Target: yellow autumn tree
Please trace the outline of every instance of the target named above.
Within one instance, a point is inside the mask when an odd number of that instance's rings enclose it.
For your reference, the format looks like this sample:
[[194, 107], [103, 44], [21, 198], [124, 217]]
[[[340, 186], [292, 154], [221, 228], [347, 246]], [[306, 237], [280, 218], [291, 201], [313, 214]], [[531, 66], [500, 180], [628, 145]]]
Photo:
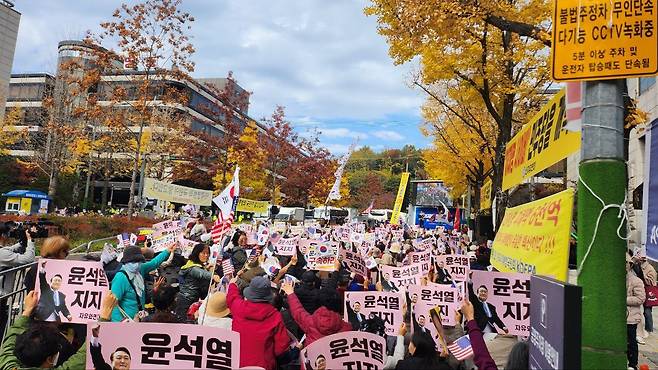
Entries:
[[[228, 156], [229, 162], [237, 164], [240, 168], [239, 181], [240, 179], [241, 196], [251, 199], [258, 200], [266, 199], [268, 197], [267, 180], [267, 175], [264, 166], [266, 155], [263, 149], [259, 146], [258, 133], [258, 129], [252, 120], [245, 127], [239, 139], [239, 145], [229, 148]], [[223, 175], [219, 171], [213, 180], [216, 190], [222, 191]], [[232, 178], [232, 173], [227, 178], [230, 182]]]
[[21, 140], [26, 130], [17, 127], [21, 125], [22, 119], [22, 112], [19, 107], [14, 107], [6, 113], [3, 119], [0, 119], [0, 155], [7, 155], [11, 146], [12, 146]]
[[[550, 44], [548, 30], [550, 26], [551, 1], [547, 0], [510, 1], [506, 0], [453, 0], [431, 1], [401, 0], [371, 0], [371, 5], [365, 9], [366, 15], [377, 16], [379, 33], [384, 36], [389, 44], [389, 52], [395, 63], [400, 64], [416, 59], [420, 61], [420, 68], [412, 83], [427, 93], [432, 100], [438, 92], [446, 92], [451, 99], [451, 91], [456, 89], [478, 100], [476, 107], [483, 107], [494, 124], [496, 135], [492, 176], [494, 189], [497, 195], [498, 209], [502, 210], [506, 206], [507, 197], [502, 191], [505, 146], [512, 136], [514, 124], [523, 122], [529, 111], [536, 110], [546, 88], [550, 85], [546, 46]], [[476, 102], [469, 99], [464, 103]], [[503, 211], [497, 214], [502, 217]]]

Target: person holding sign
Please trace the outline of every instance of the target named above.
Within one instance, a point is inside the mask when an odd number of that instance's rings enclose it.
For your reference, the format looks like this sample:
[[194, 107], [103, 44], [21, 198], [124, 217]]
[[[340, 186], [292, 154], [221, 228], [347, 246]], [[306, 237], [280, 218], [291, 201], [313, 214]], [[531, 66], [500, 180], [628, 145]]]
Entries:
[[436, 349], [434, 341], [431, 335], [427, 333], [419, 331], [415, 331], [408, 346], [409, 357], [398, 362], [395, 368], [397, 370], [415, 370], [419, 369], [430, 370], [450, 370], [451, 368], [449, 364], [443, 359], [439, 355]]
[[193, 249], [186, 264], [181, 267], [179, 274], [179, 280], [182, 280], [177, 298], [176, 314], [181, 318], [185, 318], [188, 310], [191, 305], [207, 295], [211, 279], [216, 283], [220, 282], [220, 277], [207, 270], [204, 266], [208, 261], [210, 254], [210, 250], [208, 246], [204, 244], [197, 244]]
[[133, 320], [139, 312], [145, 318], [144, 304], [145, 306], [145, 291], [144, 278], [150, 272], [158, 268], [169, 256], [175, 249], [177, 244], [173, 243], [168, 249], [163, 251], [150, 261], [146, 263], [140, 247], [132, 246], [125, 248], [121, 262], [123, 266], [113, 279], [111, 289], [113, 294], [117, 297], [118, 305], [113, 310], [111, 318], [113, 322], [120, 322], [126, 320]]
[[58, 290], [60, 289], [62, 282], [62, 276], [58, 274], [51, 277], [50, 282], [47, 281], [45, 268], [47, 260], [40, 261], [41, 267], [39, 272], [40, 296], [35, 316], [37, 320], [61, 322], [61, 316], [65, 316], [68, 321], [72, 321], [72, 317], [66, 304], [66, 296]]

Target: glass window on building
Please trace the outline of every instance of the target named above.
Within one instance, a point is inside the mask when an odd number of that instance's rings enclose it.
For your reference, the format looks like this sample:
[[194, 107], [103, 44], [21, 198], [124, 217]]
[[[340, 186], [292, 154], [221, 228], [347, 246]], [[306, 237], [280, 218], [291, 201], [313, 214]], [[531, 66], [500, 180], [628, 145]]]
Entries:
[[639, 78], [639, 93], [641, 94], [647, 91], [650, 87], [654, 85], [656, 81], [656, 77], [641, 77], [643, 78]]

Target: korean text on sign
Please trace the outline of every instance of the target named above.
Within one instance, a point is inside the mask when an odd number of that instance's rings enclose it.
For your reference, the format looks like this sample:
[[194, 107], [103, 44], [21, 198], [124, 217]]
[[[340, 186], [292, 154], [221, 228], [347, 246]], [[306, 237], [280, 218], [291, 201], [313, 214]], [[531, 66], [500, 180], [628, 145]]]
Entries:
[[302, 351], [302, 367], [314, 369], [322, 368], [323, 364], [325, 369], [383, 369], [386, 359], [386, 340], [381, 336], [365, 332], [361, 332], [351, 331], [327, 336], [314, 342]]
[[403, 321], [404, 312], [402, 310], [403, 307], [402, 294], [389, 292], [346, 292], [345, 295], [344, 319], [349, 322], [350, 312], [354, 312], [354, 306], [358, 304], [360, 313], [367, 317], [372, 313], [383, 319], [386, 329], [387, 335], [397, 335], [400, 325]]
[[[93, 335], [92, 331], [93, 325], [88, 325], [87, 340], [87, 369], [100, 368], [98, 362], [109, 363], [111, 354], [119, 347], [123, 347], [131, 353], [131, 369], [214, 369], [227, 370], [239, 368], [239, 354], [240, 348], [239, 333], [224, 329], [185, 324], [150, 324], [146, 325], [137, 323], [100, 323], [99, 335], [97, 339], [99, 346], [92, 342]], [[132, 333], [127, 337], [125, 333]]]
[[655, 28], [658, 20], [658, 10], [655, 0], [555, 0], [553, 19], [552, 62], [552, 78], [557, 81], [617, 78], [645, 75], [652, 75], [658, 73], [658, 39]]
[[529, 319], [530, 311], [530, 274], [481, 271], [473, 271], [472, 279], [473, 283], [473, 288], [477, 289], [481, 286], [486, 286], [488, 293], [487, 302], [495, 306], [498, 315], [509, 331], [513, 335], [529, 336], [530, 328], [530, 323]]
[[39, 295], [39, 301], [34, 315], [37, 320], [80, 323], [85, 323], [98, 320], [103, 296], [108, 289], [109, 285], [102, 266], [101, 262], [42, 259], [38, 263], [38, 271], [35, 289]]

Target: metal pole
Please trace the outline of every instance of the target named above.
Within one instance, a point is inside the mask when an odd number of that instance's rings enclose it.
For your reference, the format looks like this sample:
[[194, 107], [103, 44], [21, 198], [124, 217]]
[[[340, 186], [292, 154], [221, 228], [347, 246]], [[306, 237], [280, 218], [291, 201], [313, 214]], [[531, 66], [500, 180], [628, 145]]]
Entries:
[[577, 248], [578, 268], [578, 285], [583, 287], [582, 322], [582, 367], [588, 369], [627, 368], [626, 350], [627, 346], [626, 321], [626, 276], [625, 263], [626, 241], [618, 236], [617, 229], [625, 238], [626, 230], [625, 225], [619, 226], [624, 221], [618, 208], [609, 208], [602, 212], [604, 205], [616, 204], [623, 205], [627, 189], [623, 139], [624, 107], [622, 94], [625, 80], [611, 80], [586, 82], [583, 102], [581, 160], [579, 167], [578, 200], [578, 244]]
[[143, 198], [143, 191], [144, 187], [145, 175], [147, 156], [146, 155], [142, 156], [142, 160], [140, 172], [139, 190], [138, 193], [140, 201], [141, 207], [139, 207], [143, 209], [144, 205]]

